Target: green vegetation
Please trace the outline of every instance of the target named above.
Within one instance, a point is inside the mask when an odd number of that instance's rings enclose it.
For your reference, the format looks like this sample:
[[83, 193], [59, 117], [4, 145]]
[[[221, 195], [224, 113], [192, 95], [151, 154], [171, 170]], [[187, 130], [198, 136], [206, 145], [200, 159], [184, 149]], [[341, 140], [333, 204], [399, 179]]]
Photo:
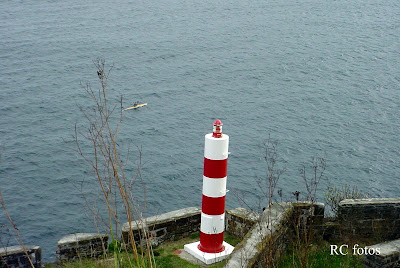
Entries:
[[[331, 267], [334, 268], [346, 268], [363, 267], [362, 262], [362, 256], [352, 255], [350, 251], [346, 256], [340, 255], [330, 255], [330, 245], [328, 242], [324, 241], [317, 244], [311, 245], [309, 253], [307, 257], [308, 259], [309, 268], [318, 268], [322, 267], [327, 268]], [[277, 265], [278, 268], [288, 268], [303, 267], [299, 261], [299, 252], [295, 249], [293, 247], [289, 247], [287, 250], [285, 255], [283, 255]]]
[[[308, 257], [309, 261], [309, 268], [329, 267], [338, 268], [362, 267], [362, 256], [352, 255], [350, 251], [346, 256], [338, 255], [330, 255], [330, 245], [327, 241], [322, 241], [317, 244], [311, 244]], [[186, 238], [176, 241], [170, 241], [165, 243], [154, 249], [154, 256], [156, 267], [163, 268], [196, 268], [200, 266], [191, 263], [172, 253], [176, 250], [182, 249], [184, 245], [199, 240], [199, 234], [193, 234]], [[99, 260], [85, 259], [73, 262], [67, 262], [62, 265], [63, 268], [108, 268], [115, 267], [115, 263], [113, 259]], [[289, 268], [302, 267], [299, 261], [299, 254], [293, 246], [290, 246], [275, 267], [282, 268]], [[125, 267], [131, 265], [134, 261], [132, 254], [122, 253], [124, 254], [120, 254], [121, 258], [120, 266]], [[241, 241], [237, 238], [229, 235], [225, 235], [225, 241], [233, 245], [236, 245]], [[221, 262], [207, 267], [212, 268], [222, 268], [225, 263]], [[44, 267], [51, 268], [60, 267], [53, 264], [48, 264]]]
[[331, 208], [333, 214], [336, 218], [338, 212], [339, 204], [342, 200], [347, 199], [356, 199], [369, 198], [370, 194], [366, 192], [364, 192], [358, 189], [357, 186], [351, 186], [346, 184], [341, 188], [329, 186], [327, 188], [327, 192], [324, 193], [325, 197], [326, 204]]
[[[185, 244], [191, 243], [199, 240], [199, 233], [192, 233], [189, 237], [174, 241], [168, 241], [153, 249], [154, 258], [156, 267], [161, 268], [197, 268], [199, 266], [181, 258], [172, 252], [183, 249]], [[66, 262], [59, 266], [55, 264], [48, 264], [44, 267], [49, 268], [61, 267], [64, 268], [110, 268], [115, 267], [115, 260], [111, 258], [109, 259], [102, 259], [98, 260], [90, 259], [84, 259], [73, 262]], [[121, 253], [117, 255], [121, 258], [119, 262], [120, 267], [136, 267], [134, 256], [130, 253]], [[224, 240], [228, 243], [234, 246], [240, 242], [239, 238], [226, 234], [225, 235]], [[221, 262], [207, 267], [214, 268], [222, 268], [225, 262]], [[147, 263], [145, 260], [140, 263]], [[111, 243], [110, 245], [114, 245], [116, 243]], [[109, 248], [113, 251], [113, 248]]]
[[[309, 252], [308, 259], [309, 268], [329, 267], [336, 268], [340, 267], [345, 268], [362, 267], [362, 256], [352, 255], [350, 251], [346, 256], [338, 255], [330, 255], [330, 242], [322, 241], [317, 244], [311, 244]], [[154, 249], [154, 256], [156, 267], [163, 268], [196, 268], [200, 266], [187, 261], [172, 253], [180, 249], [182, 250], [185, 244], [199, 240], [199, 234], [193, 234], [188, 237], [180, 240], [167, 242]], [[99, 260], [89, 259], [85, 259], [72, 262], [67, 262], [60, 266], [56, 266], [55, 264], [48, 264], [44, 267], [49, 268], [61, 267], [64, 268], [108, 268], [115, 267], [115, 261], [112, 259]], [[292, 245], [287, 250], [275, 267], [282, 268], [289, 268], [302, 267], [299, 261], [299, 256], [301, 253], [296, 250]], [[134, 261], [133, 255], [128, 253], [123, 253], [119, 255], [121, 256], [120, 265], [123, 267], [130, 266]], [[237, 245], [240, 241], [238, 238], [225, 234], [225, 241], [233, 245]], [[212, 268], [222, 268], [225, 263], [221, 262], [207, 267]]]
[[[177, 241], [170, 241], [165, 243], [154, 249], [154, 255], [160, 254], [155, 257], [156, 266], [163, 268], [190, 268], [199, 267], [199, 266], [191, 263], [177, 256], [172, 253], [176, 250], [183, 249], [184, 245], [189, 243], [194, 242], [199, 240], [199, 233], [193, 233], [187, 238], [182, 239]], [[241, 241], [238, 238], [227, 234], [225, 234], [224, 239], [226, 242], [234, 246], [238, 244]], [[225, 262], [221, 262], [214, 265], [207, 267], [214, 268], [219, 268], [223, 267], [224, 263]]]

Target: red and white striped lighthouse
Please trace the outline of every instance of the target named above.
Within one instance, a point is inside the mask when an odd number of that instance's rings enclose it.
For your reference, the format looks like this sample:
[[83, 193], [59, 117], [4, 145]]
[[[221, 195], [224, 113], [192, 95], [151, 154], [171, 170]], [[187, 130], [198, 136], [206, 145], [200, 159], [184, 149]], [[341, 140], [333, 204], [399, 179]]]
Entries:
[[213, 129], [213, 133], [205, 135], [204, 161], [203, 180], [202, 211], [201, 216], [200, 239], [200, 243], [198, 247], [201, 251], [209, 253], [218, 253], [224, 250], [223, 242], [225, 207], [226, 184], [227, 176], [227, 166], [228, 154], [229, 136], [222, 133], [222, 122], [218, 119], [214, 121]]
[[[232, 246], [223, 241], [225, 222], [225, 202], [227, 175], [227, 164], [228, 156], [229, 136], [222, 133], [222, 122], [217, 119], [213, 125], [213, 133], [205, 134], [204, 161], [203, 178], [202, 205], [200, 235], [200, 242], [196, 242], [191, 244], [185, 245], [185, 249], [190, 253], [200, 259], [207, 264], [216, 262], [223, 259], [232, 252], [233, 248]], [[196, 246], [195, 250], [192, 246]]]

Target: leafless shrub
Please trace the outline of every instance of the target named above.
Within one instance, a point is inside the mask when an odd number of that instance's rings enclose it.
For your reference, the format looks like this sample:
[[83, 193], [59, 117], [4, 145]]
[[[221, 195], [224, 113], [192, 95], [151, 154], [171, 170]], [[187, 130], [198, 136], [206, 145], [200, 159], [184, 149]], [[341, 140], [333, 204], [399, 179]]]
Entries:
[[324, 174], [326, 166], [326, 160], [325, 158], [317, 157], [312, 157], [311, 162], [310, 169], [311, 167], [311, 176], [308, 176], [307, 169], [305, 165], [303, 165], [303, 167], [299, 169], [300, 174], [306, 187], [307, 194], [306, 199], [307, 201], [316, 202], [316, 194], [320, 182], [325, 176]]
[[[272, 205], [274, 202], [274, 197], [278, 182], [286, 170], [286, 163], [283, 158], [279, 155], [278, 148], [278, 141], [274, 140], [269, 136], [262, 144], [262, 154], [264, 162], [265, 172], [264, 176], [256, 177], [256, 181], [259, 191], [261, 191], [267, 206], [263, 208], [265, 217], [262, 217], [260, 226], [265, 225], [266, 232], [260, 232], [260, 236], [262, 237], [263, 245], [262, 255], [259, 261], [263, 267], [274, 267], [277, 258], [277, 253], [281, 252], [278, 238], [275, 233], [276, 231], [273, 225]], [[280, 188], [277, 192], [282, 202], [282, 191]]]
[[[286, 170], [286, 162], [279, 156], [278, 151], [278, 143], [276, 140], [272, 140], [270, 137], [262, 143], [263, 156], [265, 167], [265, 175], [261, 177], [257, 177], [256, 181], [260, 191], [267, 201], [268, 206], [272, 204], [275, 191], [278, 182], [281, 176]], [[277, 191], [281, 198], [282, 196], [282, 191]]]
[[[145, 243], [138, 243], [147, 245], [145, 249], [138, 249], [137, 247], [137, 242], [131, 229], [133, 220], [140, 226], [144, 226], [142, 215], [143, 206], [139, 205], [133, 193], [133, 187], [136, 181], [141, 179], [141, 151], [138, 147], [139, 154], [137, 164], [137, 168], [133, 175], [129, 176], [125, 171], [125, 164], [128, 162], [122, 160], [121, 151], [117, 142], [120, 129], [122, 125], [123, 114], [122, 103], [122, 96], [116, 104], [111, 101], [107, 94], [107, 85], [110, 73], [114, 66], [108, 67], [104, 59], [98, 59], [93, 62], [97, 70], [97, 74], [100, 84], [100, 88], [94, 91], [89, 83], [84, 86], [87, 94], [91, 99], [94, 105], [92, 109], [88, 111], [81, 106], [78, 107], [88, 123], [87, 132], [83, 133], [79, 131], [76, 124], [74, 138], [77, 152], [86, 162], [90, 166], [92, 170], [108, 212], [108, 218], [103, 220], [95, 208], [91, 208], [96, 218], [101, 219], [106, 226], [112, 238], [112, 246], [114, 250], [115, 267], [121, 267], [119, 250], [121, 247], [116, 238], [120, 230], [121, 220], [119, 216], [118, 208], [122, 202], [125, 216], [130, 228], [129, 237], [129, 245], [123, 244], [125, 250], [132, 249], [134, 257], [134, 263], [130, 263], [131, 266], [142, 267], [151, 267], [155, 266], [153, 253], [151, 245], [148, 240], [148, 236], [144, 227], [144, 237], [139, 237], [145, 241]], [[92, 151], [88, 152], [82, 148], [82, 143], [88, 144]]]
[[[293, 264], [297, 267], [307, 268], [310, 267], [312, 261], [309, 257], [311, 250], [312, 243], [314, 239], [314, 220], [317, 196], [317, 192], [321, 180], [325, 179], [326, 159], [319, 157], [311, 157], [310, 166], [303, 165], [303, 167], [299, 169], [300, 175], [305, 186], [307, 195], [306, 198], [307, 203], [302, 204], [300, 203], [297, 204], [298, 208], [294, 215], [294, 226], [295, 236], [293, 242], [294, 250], [297, 254], [293, 254]], [[293, 194], [297, 194], [297, 202], [300, 192], [297, 191]], [[312, 169], [309, 176], [308, 168]]]

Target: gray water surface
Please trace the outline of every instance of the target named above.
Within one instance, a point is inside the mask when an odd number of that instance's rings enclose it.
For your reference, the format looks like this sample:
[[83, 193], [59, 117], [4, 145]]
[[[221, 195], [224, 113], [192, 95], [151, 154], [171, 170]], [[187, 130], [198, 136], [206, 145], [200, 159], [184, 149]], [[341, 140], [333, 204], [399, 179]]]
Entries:
[[[332, 185], [357, 185], [359, 189], [381, 197], [400, 197], [400, 144], [399, 140], [400, 122], [400, 2], [396, 0], [319, 1], [315, 0], [293, 1], [274, 0], [270, 1], [185, 1], [177, 0], [155, 1], [38, 1], [0, 1], [0, 141], [2, 148], [0, 171], [0, 186], [8, 209], [27, 244], [41, 245], [45, 261], [54, 260], [56, 243], [61, 237], [70, 233], [96, 231], [80, 193], [81, 182], [85, 180], [83, 193], [97, 195], [89, 169], [75, 151], [72, 139], [75, 123], [84, 131], [85, 121], [77, 106], [91, 108], [91, 103], [81, 84], [90, 83], [94, 89], [98, 88], [96, 70], [92, 61], [100, 56], [114, 66], [109, 83], [110, 101], [114, 102], [123, 94], [126, 107], [138, 100], [147, 102], [149, 106], [125, 113], [118, 144], [125, 153], [130, 147], [134, 163], [137, 159], [136, 146], [143, 146], [143, 180], [146, 184], [146, 216], [190, 206], [199, 206], [201, 201], [204, 135], [212, 131], [212, 123], [217, 117], [224, 122], [224, 132], [230, 136], [227, 207], [243, 206], [232, 192], [244, 193], [248, 204], [256, 205], [261, 196], [255, 178], [265, 172], [260, 143], [270, 136], [279, 141], [279, 152], [288, 166], [277, 187], [283, 190], [283, 199], [291, 199], [293, 190], [305, 191], [298, 169], [313, 156], [322, 156], [327, 158], [326, 174]], [[2, 227], [2, 243], [16, 244], [16, 240], [6, 241], [7, 231]], [[328, 182], [323, 181], [318, 195], [323, 201], [323, 192]], [[0, 211], [0, 226], [7, 223], [4, 213]], [[84, 150], [90, 153], [90, 146], [86, 143]], [[133, 163], [126, 170], [134, 172]]]

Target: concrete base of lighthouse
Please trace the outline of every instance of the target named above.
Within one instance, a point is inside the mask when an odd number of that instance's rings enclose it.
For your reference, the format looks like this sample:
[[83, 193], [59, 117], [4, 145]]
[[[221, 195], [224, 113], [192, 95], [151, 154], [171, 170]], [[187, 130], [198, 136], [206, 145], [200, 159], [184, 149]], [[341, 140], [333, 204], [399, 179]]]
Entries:
[[232, 252], [234, 249], [234, 247], [224, 241], [223, 244], [225, 248], [225, 250], [219, 253], [207, 253], [203, 252], [198, 249], [198, 245], [201, 243], [199, 242], [200, 241], [188, 244], [187, 243], [184, 247], [185, 251], [201, 261], [206, 264], [212, 264], [223, 260], [229, 256]]

